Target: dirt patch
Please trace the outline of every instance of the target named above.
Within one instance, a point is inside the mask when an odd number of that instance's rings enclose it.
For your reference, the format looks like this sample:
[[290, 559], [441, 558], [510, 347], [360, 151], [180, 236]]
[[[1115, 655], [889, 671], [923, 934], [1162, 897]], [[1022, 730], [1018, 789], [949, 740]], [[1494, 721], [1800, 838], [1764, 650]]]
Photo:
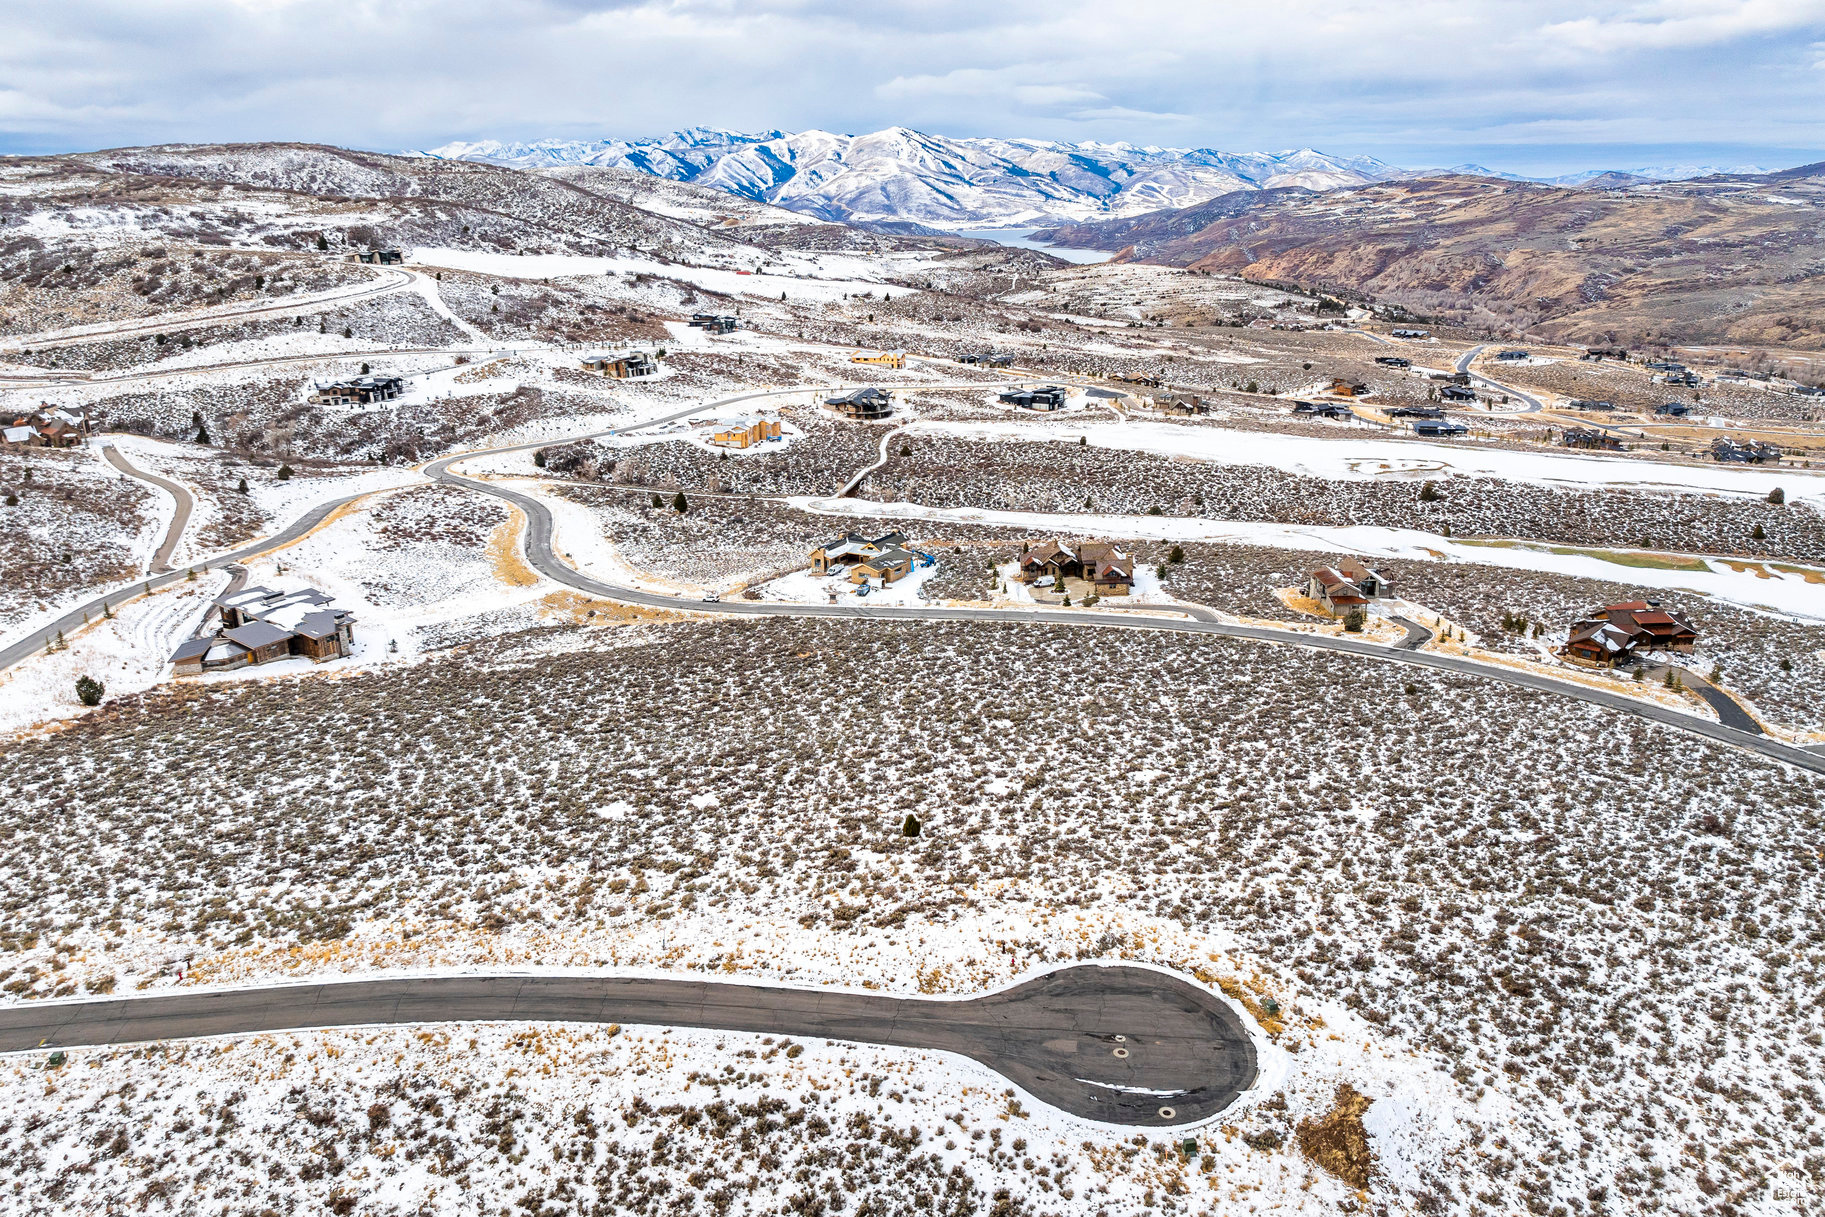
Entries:
[[1344, 1082], [1337, 1089], [1331, 1110], [1318, 1120], [1302, 1119], [1297, 1127], [1297, 1140], [1302, 1153], [1322, 1169], [1359, 1189], [1366, 1189], [1375, 1168], [1373, 1155], [1362, 1119], [1372, 1101]]
[[687, 615], [669, 610], [644, 608], [591, 597], [569, 591], [559, 591], [544, 597], [539, 604], [550, 613], [561, 616], [575, 625], [617, 625], [688, 620]]
[[490, 536], [486, 552], [498, 578], [508, 586], [525, 587], [534, 585], [539, 577], [526, 563], [519, 549], [518, 540], [525, 523], [524, 513], [515, 507], [510, 519], [496, 528]]

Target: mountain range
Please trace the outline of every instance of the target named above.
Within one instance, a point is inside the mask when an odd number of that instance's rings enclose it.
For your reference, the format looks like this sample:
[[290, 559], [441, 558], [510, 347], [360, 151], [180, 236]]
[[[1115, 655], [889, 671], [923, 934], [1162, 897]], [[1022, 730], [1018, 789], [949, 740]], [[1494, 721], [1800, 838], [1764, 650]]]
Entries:
[[[859, 136], [820, 131], [740, 133], [698, 126], [655, 139], [550, 140], [522, 143], [488, 140], [453, 143], [409, 155], [484, 162], [524, 169], [607, 166], [700, 185], [831, 221], [868, 224], [907, 222], [950, 230], [1120, 218], [1193, 205], [1227, 193], [1295, 187], [1326, 191], [1441, 172], [1398, 168], [1368, 156], [1336, 156], [1307, 148], [1273, 153], [1243, 153], [1109, 143], [934, 136], [899, 126]], [[1623, 178], [1666, 180], [1702, 176], [1719, 170], [1695, 165], [1580, 173], [1552, 179], [1527, 179], [1470, 164], [1442, 172], [1564, 185], [1613, 184]]]

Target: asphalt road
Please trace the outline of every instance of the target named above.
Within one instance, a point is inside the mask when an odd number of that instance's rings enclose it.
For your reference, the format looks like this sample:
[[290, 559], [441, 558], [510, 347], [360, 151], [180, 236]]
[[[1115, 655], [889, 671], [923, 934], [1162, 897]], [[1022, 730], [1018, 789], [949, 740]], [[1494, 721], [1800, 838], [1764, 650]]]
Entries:
[[123, 473], [133, 478], [153, 484], [173, 496], [176, 506], [173, 518], [152, 560], [151, 567], [152, 572], [163, 572], [171, 569], [169, 560], [180, 540], [194, 506], [194, 501], [189, 491], [178, 483], [157, 475], [147, 473], [134, 467], [114, 445], [109, 444], [102, 451], [108, 462]]
[[[73, 607], [60, 616], [0, 649], [0, 671], [42, 650], [59, 631], [74, 632], [102, 613], [104, 605], [115, 605], [139, 595], [146, 589], [157, 590], [185, 578], [187, 568], [155, 575], [125, 588], [118, 588]], [[307, 533], [340, 507], [364, 497], [360, 494], [348, 496], [318, 505], [280, 532], [196, 564], [199, 570], [215, 569], [285, 545]]]
[[1473, 380], [1518, 399], [1527, 404], [1522, 413], [1533, 413], [1543, 409], [1543, 403], [1537, 398], [1529, 394], [1491, 379], [1479, 373], [1469, 372], [1469, 365], [1475, 357], [1486, 348], [1486, 344], [1474, 347], [1464, 353], [1458, 360], [1455, 367], [1456, 372], [1469, 374]]
[[[1020, 625], [1041, 624], [1107, 628], [1153, 629], [1206, 634], [1333, 652], [1478, 677], [1550, 695], [1584, 701], [1610, 711], [1672, 727], [1813, 771], [1825, 774], [1825, 755], [1658, 705], [1518, 669], [1499, 667], [1456, 656], [1400, 648], [1348, 637], [1294, 634], [1288, 631], [1223, 622], [1210, 615], [1179, 616], [1103, 609], [1006, 609], [935, 606], [873, 606], [850, 603], [831, 605], [729, 600], [710, 606], [686, 599], [605, 583], [581, 574], [558, 557], [553, 548], [554, 521], [544, 502], [498, 484], [473, 480], [451, 472], [450, 465], [485, 454], [479, 452], [442, 458], [424, 467], [426, 475], [437, 482], [493, 496], [520, 508], [529, 522], [524, 547], [528, 563], [550, 580], [603, 600], [674, 610], [702, 610], [737, 616], [773, 616], [915, 621], [964, 621]], [[638, 425], [650, 426], [711, 408], [701, 406]], [[490, 452], [518, 451], [546, 445], [532, 442]], [[769, 395], [756, 392], [730, 401]]]
[[375, 980], [64, 1002], [36, 1002], [0, 1007], [0, 1052], [348, 1026], [486, 1021], [528, 1021], [675, 1026], [847, 1041], [957, 1053], [982, 1063], [1037, 1099], [1074, 1115], [1108, 1123], [1157, 1127], [1195, 1123], [1217, 1114], [1254, 1083], [1256, 1051], [1240, 1018], [1227, 1004], [1203, 989], [1150, 968], [1085, 966], [1057, 970], [1002, 992], [965, 1000], [939, 1000], [678, 979], [538, 976], [482, 976]]

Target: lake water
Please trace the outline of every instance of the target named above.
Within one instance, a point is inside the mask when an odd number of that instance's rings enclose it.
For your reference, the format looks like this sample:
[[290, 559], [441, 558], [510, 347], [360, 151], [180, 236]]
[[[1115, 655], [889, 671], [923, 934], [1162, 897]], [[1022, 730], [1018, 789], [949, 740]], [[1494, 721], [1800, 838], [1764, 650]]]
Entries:
[[1034, 228], [996, 229], [978, 228], [957, 232], [961, 236], [988, 240], [1008, 246], [1037, 250], [1075, 264], [1092, 264], [1106, 262], [1113, 256], [1113, 252], [1097, 250], [1066, 247], [1050, 246], [1031, 239]]

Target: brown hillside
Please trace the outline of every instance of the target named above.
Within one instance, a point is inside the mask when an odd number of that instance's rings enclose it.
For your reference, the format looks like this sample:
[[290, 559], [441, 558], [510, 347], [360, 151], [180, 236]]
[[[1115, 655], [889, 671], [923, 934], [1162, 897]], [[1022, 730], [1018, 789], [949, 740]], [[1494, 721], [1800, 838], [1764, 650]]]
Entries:
[[1224, 196], [1200, 207], [1061, 229], [1052, 238], [1062, 244], [1108, 248], [1133, 246], [1130, 259], [1359, 292], [1444, 319], [1564, 340], [1639, 343], [1650, 340], [1825, 347], [1825, 169], [1809, 167], [1776, 175], [1577, 189], [1458, 176], [1391, 182], [1334, 192], [1277, 191]]

